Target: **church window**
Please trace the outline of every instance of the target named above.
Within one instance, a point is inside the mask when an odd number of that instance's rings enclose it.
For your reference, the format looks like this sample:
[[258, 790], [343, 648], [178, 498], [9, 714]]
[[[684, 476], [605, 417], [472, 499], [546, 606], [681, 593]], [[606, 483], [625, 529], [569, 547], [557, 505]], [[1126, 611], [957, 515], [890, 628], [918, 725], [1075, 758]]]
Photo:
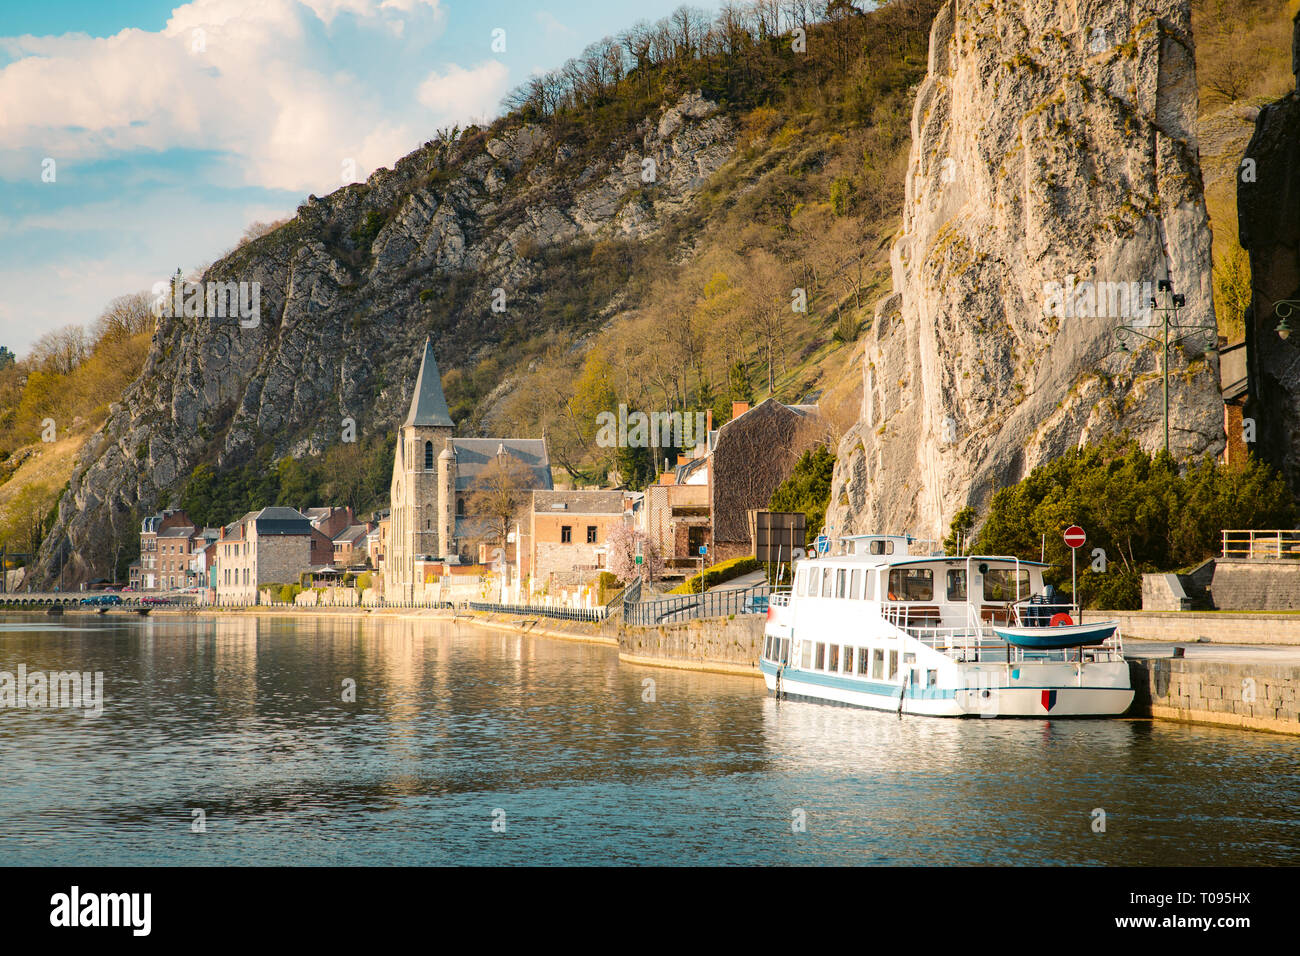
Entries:
[[431, 441], [426, 441], [424, 452], [424, 464], [425, 470], [432, 470], [434, 466], [434, 462], [433, 445]]
[[457, 515], [463, 517], [465, 514], [465, 504], [463, 498], [457, 498]]

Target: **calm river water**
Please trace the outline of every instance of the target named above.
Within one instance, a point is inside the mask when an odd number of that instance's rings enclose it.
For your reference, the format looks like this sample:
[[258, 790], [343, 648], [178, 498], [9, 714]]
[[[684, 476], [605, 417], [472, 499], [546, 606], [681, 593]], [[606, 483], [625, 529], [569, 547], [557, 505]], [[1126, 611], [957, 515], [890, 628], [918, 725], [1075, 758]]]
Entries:
[[[19, 864], [970, 864], [1024, 863], [1300, 864], [1300, 739], [1142, 721], [940, 720], [770, 699], [758, 680], [619, 664], [613, 648], [509, 635], [451, 623], [384, 620], [77, 618], [0, 619], [0, 671], [103, 671], [106, 703], [99, 718], [61, 709], [0, 709], [0, 864]], [[1105, 832], [1093, 832], [1095, 809], [1105, 811]], [[345, 681], [355, 681], [355, 702], [343, 701]]]

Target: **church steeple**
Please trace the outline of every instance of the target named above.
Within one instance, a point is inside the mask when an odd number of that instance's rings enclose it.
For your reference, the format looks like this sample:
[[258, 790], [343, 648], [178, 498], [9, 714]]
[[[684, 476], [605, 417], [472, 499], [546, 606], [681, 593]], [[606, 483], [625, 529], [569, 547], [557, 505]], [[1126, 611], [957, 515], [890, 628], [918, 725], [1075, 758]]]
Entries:
[[404, 422], [404, 426], [438, 426], [451, 428], [453, 424], [441, 385], [439, 373], [430, 340], [426, 339], [423, 358], [416, 382], [409, 412]]

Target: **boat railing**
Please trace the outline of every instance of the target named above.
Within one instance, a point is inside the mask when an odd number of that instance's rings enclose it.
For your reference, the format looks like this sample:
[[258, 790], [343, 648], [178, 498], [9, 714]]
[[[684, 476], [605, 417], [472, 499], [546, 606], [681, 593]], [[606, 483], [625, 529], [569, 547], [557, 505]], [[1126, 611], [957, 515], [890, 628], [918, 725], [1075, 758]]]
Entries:
[[772, 591], [769, 596], [769, 607], [787, 607], [790, 605], [792, 591], [788, 588]]

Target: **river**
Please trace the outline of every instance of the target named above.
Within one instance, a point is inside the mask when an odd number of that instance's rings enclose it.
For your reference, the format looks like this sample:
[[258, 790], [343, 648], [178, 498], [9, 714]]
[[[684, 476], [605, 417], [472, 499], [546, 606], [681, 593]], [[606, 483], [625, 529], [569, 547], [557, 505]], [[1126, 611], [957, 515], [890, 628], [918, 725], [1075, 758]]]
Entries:
[[9, 865], [690, 864], [1300, 864], [1300, 740], [1284, 736], [1138, 720], [951, 720], [911, 717], [769, 698], [759, 680], [621, 664], [613, 647], [507, 634], [445, 621], [234, 616], [0, 618], [0, 672], [103, 672], [104, 702], [99, 717], [65, 709], [0, 707], [0, 863]]

